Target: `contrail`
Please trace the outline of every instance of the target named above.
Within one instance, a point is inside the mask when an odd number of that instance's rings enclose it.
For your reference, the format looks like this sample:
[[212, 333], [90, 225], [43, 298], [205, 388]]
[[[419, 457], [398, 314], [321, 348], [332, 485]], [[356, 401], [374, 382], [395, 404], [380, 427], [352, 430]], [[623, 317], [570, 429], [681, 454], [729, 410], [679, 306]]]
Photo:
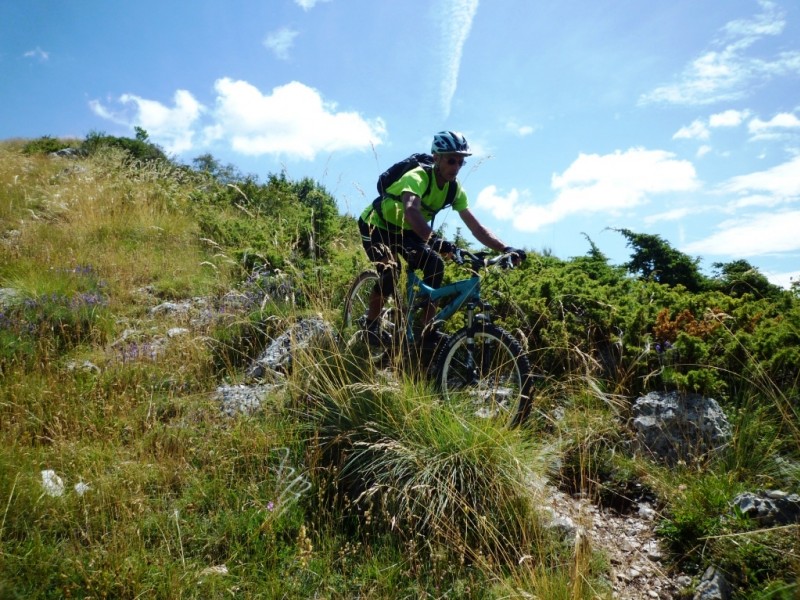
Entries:
[[443, 20], [442, 44], [444, 76], [442, 80], [441, 97], [445, 117], [449, 116], [452, 100], [456, 90], [463, 47], [469, 35], [472, 23], [478, 7], [479, 0], [444, 0], [441, 4], [442, 8], [440, 13], [448, 14], [449, 18]]

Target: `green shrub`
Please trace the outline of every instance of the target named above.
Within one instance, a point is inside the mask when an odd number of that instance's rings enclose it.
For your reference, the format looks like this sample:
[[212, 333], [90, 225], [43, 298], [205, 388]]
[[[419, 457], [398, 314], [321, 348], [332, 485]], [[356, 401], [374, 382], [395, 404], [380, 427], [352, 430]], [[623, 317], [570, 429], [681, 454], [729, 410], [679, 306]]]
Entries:
[[730, 502], [738, 490], [727, 477], [712, 473], [699, 475], [691, 485], [684, 484], [681, 493], [672, 496], [667, 516], [660, 524], [658, 530], [667, 543], [673, 558], [684, 568], [692, 572], [701, 571], [705, 566], [704, 549], [708, 539], [724, 532], [722, 515], [729, 513]]
[[54, 138], [50, 136], [44, 136], [37, 139], [26, 142], [22, 149], [23, 154], [50, 154], [68, 148], [77, 146], [78, 141], [61, 138]]
[[371, 538], [391, 533], [412, 553], [408, 558], [421, 565], [442, 553], [458, 564], [486, 561], [507, 566], [517, 563], [523, 554], [536, 554], [536, 544], [543, 541], [526, 482], [538, 457], [519, 431], [498, 431], [479, 419], [466, 421], [457, 408], [439, 405], [423, 386], [411, 385], [403, 390], [346, 382], [358, 372], [335, 360], [318, 371], [313, 368], [303, 371], [303, 396], [315, 399], [309, 427], [314, 432], [318, 485], [325, 493], [327, 511], [344, 511], [350, 527]]
[[134, 159], [146, 162], [155, 161], [167, 161], [168, 159], [166, 155], [161, 148], [147, 140], [147, 136], [140, 136], [134, 139], [124, 137], [112, 136], [99, 132], [90, 132], [81, 144], [81, 150], [90, 156], [98, 152], [104, 148], [118, 148], [124, 150]]

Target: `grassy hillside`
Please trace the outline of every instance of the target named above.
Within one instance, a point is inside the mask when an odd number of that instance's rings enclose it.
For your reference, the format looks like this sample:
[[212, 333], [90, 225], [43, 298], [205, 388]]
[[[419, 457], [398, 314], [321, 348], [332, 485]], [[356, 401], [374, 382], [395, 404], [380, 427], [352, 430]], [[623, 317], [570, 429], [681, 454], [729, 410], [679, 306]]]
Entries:
[[[246, 367], [269, 342], [300, 318], [318, 314], [336, 325], [346, 284], [364, 264], [353, 220], [336, 214], [335, 201], [319, 184], [272, 175], [263, 183], [203, 156], [190, 168], [165, 159], [142, 134], [136, 141], [91, 134], [87, 140], [9, 141], [0, 149], [0, 597], [329, 598], [471, 597], [610, 598], [607, 557], [575, 548], [544, 526], [542, 481], [610, 505], [629, 505], [639, 493], [657, 499], [661, 532], [674, 566], [698, 577], [710, 563], [734, 572], [741, 598], [790, 598], [797, 592], [799, 531], [796, 525], [768, 531], [730, 512], [730, 500], [740, 491], [766, 488], [800, 492], [800, 430], [799, 426], [800, 302], [794, 292], [776, 290], [745, 264], [720, 265], [717, 277], [703, 280], [661, 240], [626, 232], [634, 258], [628, 266], [612, 266], [592, 243], [588, 255], [565, 260], [534, 252], [522, 268], [485, 283], [505, 327], [523, 341], [540, 376], [535, 414], [523, 428], [503, 431], [441, 403], [426, 381], [407, 375], [387, 386], [332, 340], [298, 356], [286, 380], [267, 390], [259, 413], [229, 417], [220, 410], [217, 387], [244, 382]], [[718, 457], [667, 469], [633, 453], [628, 422], [631, 402], [643, 392], [668, 389], [702, 392], [719, 399], [734, 427], [734, 441]], [[659, 279], [672, 260], [690, 272], [685, 282]], [[81, 150], [66, 158], [48, 154], [65, 146]], [[643, 272], [644, 253], [660, 267]]]

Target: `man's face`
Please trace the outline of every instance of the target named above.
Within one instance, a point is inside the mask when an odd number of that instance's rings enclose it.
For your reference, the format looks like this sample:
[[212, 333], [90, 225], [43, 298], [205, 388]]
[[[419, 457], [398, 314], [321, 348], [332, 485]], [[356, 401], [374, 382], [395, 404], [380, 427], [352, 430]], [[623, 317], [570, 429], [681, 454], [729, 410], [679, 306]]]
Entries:
[[437, 154], [436, 158], [440, 174], [445, 181], [454, 181], [465, 161], [465, 157], [454, 153], [449, 153], [447, 154]]

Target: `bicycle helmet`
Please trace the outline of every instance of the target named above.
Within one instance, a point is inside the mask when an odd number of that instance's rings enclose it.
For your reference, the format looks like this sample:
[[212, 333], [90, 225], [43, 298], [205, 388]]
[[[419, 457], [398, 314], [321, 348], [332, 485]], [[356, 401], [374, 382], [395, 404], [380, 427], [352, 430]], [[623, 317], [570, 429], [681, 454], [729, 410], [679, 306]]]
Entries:
[[462, 134], [458, 132], [448, 131], [442, 131], [434, 135], [431, 151], [432, 154], [443, 154], [447, 153], [465, 156], [470, 156], [471, 154], [468, 142]]

